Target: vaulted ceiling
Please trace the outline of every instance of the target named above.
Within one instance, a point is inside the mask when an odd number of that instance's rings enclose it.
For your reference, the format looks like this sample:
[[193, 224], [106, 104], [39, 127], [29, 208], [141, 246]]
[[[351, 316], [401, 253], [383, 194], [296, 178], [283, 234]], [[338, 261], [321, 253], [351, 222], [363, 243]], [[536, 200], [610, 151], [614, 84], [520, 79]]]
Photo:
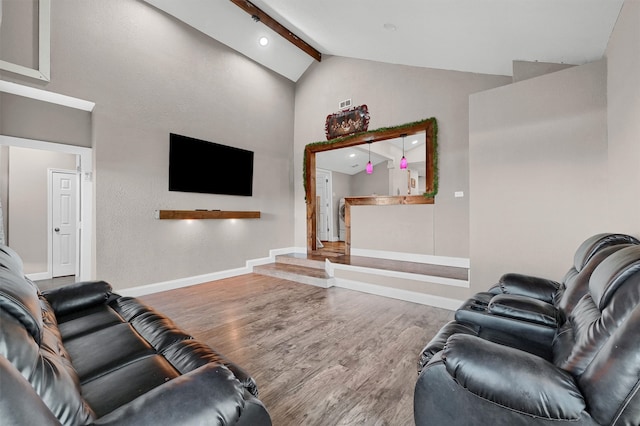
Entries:
[[[324, 0], [250, 0], [257, 6], [325, 56], [332, 55], [414, 66], [488, 74], [512, 75], [512, 62], [516, 60], [574, 64], [578, 65], [601, 59], [624, 0]], [[206, 34], [293, 81], [297, 81], [314, 60], [228, 0], [144, 0], [150, 4], [172, 15]], [[262, 36], [268, 37], [270, 43], [265, 47], [259, 46], [258, 39]]]

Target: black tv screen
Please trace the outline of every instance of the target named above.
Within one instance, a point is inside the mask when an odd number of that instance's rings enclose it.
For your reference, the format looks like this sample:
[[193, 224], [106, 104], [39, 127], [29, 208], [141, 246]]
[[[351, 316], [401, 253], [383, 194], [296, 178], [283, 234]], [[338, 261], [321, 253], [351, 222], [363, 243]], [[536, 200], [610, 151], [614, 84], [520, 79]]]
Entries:
[[171, 133], [170, 138], [169, 173], [169, 191], [190, 192], [246, 196], [252, 196], [253, 168], [254, 153], [250, 151], [184, 136]]

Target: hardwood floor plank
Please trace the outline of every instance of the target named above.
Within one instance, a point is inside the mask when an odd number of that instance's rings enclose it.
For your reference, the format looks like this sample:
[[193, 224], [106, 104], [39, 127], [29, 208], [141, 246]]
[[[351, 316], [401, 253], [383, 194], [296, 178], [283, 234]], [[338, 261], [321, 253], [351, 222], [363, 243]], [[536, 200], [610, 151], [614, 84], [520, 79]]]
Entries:
[[453, 314], [449, 311], [334, 287], [326, 289], [255, 274], [249, 274], [218, 281], [141, 297], [143, 301], [169, 316], [180, 326], [242, 367], [256, 379], [262, 400], [276, 425], [413, 425], [413, 389], [417, 378], [416, 365], [418, 354], [426, 343]]

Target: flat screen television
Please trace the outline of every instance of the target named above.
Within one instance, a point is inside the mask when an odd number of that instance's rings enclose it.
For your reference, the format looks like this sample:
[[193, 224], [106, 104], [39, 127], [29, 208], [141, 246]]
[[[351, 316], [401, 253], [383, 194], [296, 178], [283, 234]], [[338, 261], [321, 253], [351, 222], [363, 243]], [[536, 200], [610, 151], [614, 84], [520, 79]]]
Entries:
[[189, 192], [246, 196], [252, 196], [253, 168], [254, 152], [171, 133], [170, 138], [169, 171], [169, 191]]

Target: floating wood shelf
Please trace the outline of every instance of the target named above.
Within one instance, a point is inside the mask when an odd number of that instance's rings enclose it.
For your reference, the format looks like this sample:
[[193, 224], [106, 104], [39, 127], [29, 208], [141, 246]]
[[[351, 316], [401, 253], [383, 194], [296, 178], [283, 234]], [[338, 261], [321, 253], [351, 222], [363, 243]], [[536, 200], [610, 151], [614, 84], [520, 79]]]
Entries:
[[155, 219], [251, 219], [260, 218], [260, 211], [232, 211], [210, 210], [155, 210]]

